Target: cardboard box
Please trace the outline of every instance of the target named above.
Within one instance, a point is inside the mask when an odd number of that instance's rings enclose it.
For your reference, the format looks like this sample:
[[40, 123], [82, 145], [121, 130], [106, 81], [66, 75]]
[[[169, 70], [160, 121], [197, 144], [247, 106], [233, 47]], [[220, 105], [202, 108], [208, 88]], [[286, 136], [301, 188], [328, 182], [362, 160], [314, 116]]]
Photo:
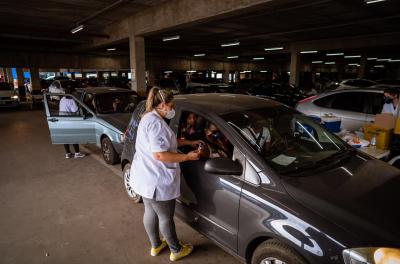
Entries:
[[390, 113], [385, 113], [381, 114], [377, 114], [375, 117], [375, 120], [374, 125], [376, 125], [378, 127], [388, 129], [393, 129], [395, 126], [395, 117]]
[[[390, 129], [377, 126], [376, 124], [365, 124], [363, 128], [364, 130], [364, 137], [365, 139], [370, 141], [375, 134], [376, 138], [376, 147], [379, 149], [385, 150], [389, 148], [390, 143], [391, 135], [393, 131], [393, 128]], [[394, 125], [394, 120], [393, 123], [392, 128]]]

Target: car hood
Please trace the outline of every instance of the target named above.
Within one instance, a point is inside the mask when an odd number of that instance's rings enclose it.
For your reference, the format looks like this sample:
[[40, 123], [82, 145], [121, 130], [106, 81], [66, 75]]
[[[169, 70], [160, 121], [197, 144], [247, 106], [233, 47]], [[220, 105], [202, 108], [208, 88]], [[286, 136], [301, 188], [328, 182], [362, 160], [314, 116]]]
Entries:
[[8, 90], [6, 91], [0, 91], [0, 97], [10, 97], [16, 94], [15, 93], [13, 90]]
[[116, 114], [110, 114], [98, 115], [98, 117], [111, 125], [117, 129], [122, 133], [124, 133], [129, 123], [130, 117], [131, 117], [131, 113], [120, 113]]
[[400, 246], [400, 217], [397, 211], [400, 203], [400, 170], [381, 161], [357, 154], [352, 156], [344, 162], [339, 163], [332, 168], [323, 170], [308, 176], [300, 177], [283, 177], [283, 183], [287, 191], [293, 198], [318, 214], [351, 233], [368, 245], [383, 246]]

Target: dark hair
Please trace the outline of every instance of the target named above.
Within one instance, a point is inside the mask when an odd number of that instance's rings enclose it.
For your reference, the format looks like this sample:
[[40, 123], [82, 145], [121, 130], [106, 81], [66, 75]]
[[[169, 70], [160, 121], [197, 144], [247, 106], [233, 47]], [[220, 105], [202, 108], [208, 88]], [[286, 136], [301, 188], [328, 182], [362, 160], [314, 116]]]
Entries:
[[170, 90], [160, 89], [160, 88], [156, 86], [150, 89], [146, 102], [146, 109], [145, 113], [151, 112], [153, 110], [161, 103], [163, 102], [167, 104], [168, 103], [170, 103], [173, 99], [173, 94]]
[[384, 89], [384, 93], [387, 93], [394, 96], [398, 96], [398, 89], [393, 87], [385, 87]]

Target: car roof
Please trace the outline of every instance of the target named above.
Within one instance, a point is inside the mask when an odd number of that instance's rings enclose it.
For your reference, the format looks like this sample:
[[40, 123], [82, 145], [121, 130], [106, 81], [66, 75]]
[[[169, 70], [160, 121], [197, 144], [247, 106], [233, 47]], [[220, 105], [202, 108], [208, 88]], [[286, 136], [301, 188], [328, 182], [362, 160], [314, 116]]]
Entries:
[[340, 93], [355, 92], [366, 92], [379, 93], [383, 93], [384, 88], [380, 87], [375, 87], [373, 88], [360, 88], [342, 89], [338, 89], [330, 91], [328, 91], [318, 94], [317, 97], [320, 97], [328, 95]]
[[82, 91], [86, 93], [103, 94], [113, 92], [132, 92], [136, 94], [136, 92], [135, 91], [122, 88], [110, 87], [91, 87], [87, 88], [79, 88], [75, 89], [78, 91]]
[[174, 97], [175, 104], [189, 108], [201, 110], [207, 109], [207, 111], [212, 112], [218, 114], [224, 114], [234, 112], [244, 111], [252, 109], [274, 107], [284, 106], [282, 104], [272, 100], [253, 96], [237, 94], [217, 93], [203, 93], [201, 94], [179, 95]]

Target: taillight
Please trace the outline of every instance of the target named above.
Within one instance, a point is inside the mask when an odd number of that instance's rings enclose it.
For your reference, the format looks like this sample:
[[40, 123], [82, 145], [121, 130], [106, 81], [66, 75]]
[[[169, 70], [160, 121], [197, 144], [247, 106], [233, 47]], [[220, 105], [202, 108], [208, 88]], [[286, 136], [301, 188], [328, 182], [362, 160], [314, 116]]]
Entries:
[[314, 95], [312, 96], [311, 96], [300, 101], [297, 103], [304, 103], [312, 100], [318, 97], [316, 96], [318, 95]]

